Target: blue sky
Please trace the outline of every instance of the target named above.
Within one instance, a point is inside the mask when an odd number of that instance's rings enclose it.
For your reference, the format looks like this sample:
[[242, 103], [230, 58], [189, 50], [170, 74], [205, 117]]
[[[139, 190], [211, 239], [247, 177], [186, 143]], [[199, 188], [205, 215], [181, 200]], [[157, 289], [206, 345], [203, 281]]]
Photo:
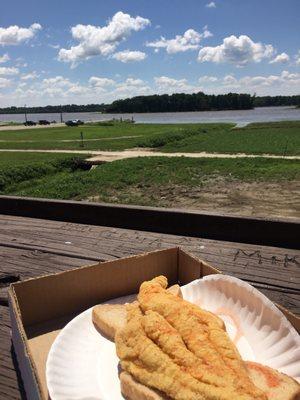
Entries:
[[11, 1], [3, 0], [1, 5], [0, 22], [0, 106], [19, 105], [35, 105], [101, 102], [109, 102], [115, 99], [144, 94], [182, 92], [191, 93], [201, 90], [208, 93], [247, 92], [261, 95], [300, 94], [300, 0], [214, 0], [137, 0], [109, 1], [93, 0]]

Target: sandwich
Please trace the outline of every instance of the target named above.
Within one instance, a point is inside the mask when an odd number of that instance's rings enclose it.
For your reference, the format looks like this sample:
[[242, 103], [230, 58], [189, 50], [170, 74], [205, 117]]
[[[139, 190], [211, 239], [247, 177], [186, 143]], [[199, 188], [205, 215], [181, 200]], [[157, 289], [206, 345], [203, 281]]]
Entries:
[[291, 378], [272, 369], [253, 362], [244, 362], [226, 332], [223, 321], [217, 316], [183, 300], [178, 285], [168, 289], [166, 277], [158, 277], [142, 284], [136, 301], [126, 305], [98, 305], [93, 308], [93, 321], [98, 330], [116, 343], [116, 348], [122, 370], [119, 377], [123, 395], [130, 400], [155, 400], [180, 399], [226, 400], [237, 399], [246, 400], [257, 399], [290, 400], [300, 398], [299, 384]]

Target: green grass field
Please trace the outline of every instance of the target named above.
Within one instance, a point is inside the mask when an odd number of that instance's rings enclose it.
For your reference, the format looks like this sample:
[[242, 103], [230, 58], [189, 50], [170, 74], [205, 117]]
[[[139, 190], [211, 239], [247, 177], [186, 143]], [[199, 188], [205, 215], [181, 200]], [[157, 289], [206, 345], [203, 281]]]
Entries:
[[78, 169], [80, 166], [79, 160], [83, 159], [85, 155], [67, 154], [31, 153], [30, 152], [22, 153], [16, 153], [9, 152], [0, 154], [0, 194], [5, 192], [7, 188], [12, 185], [16, 187], [23, 182], [31, 182], [38, 178], [46, 177], [47, 180], [61, 172], [71, 173], [74, 170]]
[[[299, 161], [290, 160], [256, 159], [196, 159], [179, 157], [173, 158], [158, 157], [154, 158], [147, 157], [116, 161], [112, 163], [104, 164], [90, 171], [74, 170], [69, 157], [66, 157], [67, 162], [54, 164], [58, 161], [51, 160], [51, 165], [57, 165], [56, 171], [53, 167], [49, 172], [45, 171], [39, 176], [27, 174], [27, 178], [7, 181], [2, 190], [2, 194], [67, 199], [85, 199], [92, 196], [98, 196], [100, 200], [105, 201], [137, 204], [158, 205], [154, 194], [157, 188], [175, 186], [179, 185], [186, 188], [205, 185], [208, 180], [219, 176], [231, 181], [235, 180], [248, 182], [259, 181], [274, 181], [299, 179], [300, 172]], [[20, 165], [20, 172], [24, 166]], [[45, 165], [43, 160], [40, 165]]]
[[283, 155], [300, 155], [300, 121], [295, 122], [280, 122], [255, 124], [251, 124], [243, 128], [237, 128], [230, 130], [211, 131], [200, 135], [194, 135], [173, 143], [168, 143], [160, 148], [161, 151], [174, 152], [174, 151], [187, 152], [194, 152], [198, 151], [232, 153], [272, 154]]
[[[195, 130], [199, 127], [194, 124], [141, 124], [116, 123], [112, 126], [106, 126], [94, 124], [89, 124], [77, 127], [63, 127], [43, 129], [32, 129], [8, 131], [0, 131], [0, 148], [15, 149], [63, 149], [82, 150], [80, 139], [80, 132], [83, 132], [84, 142], [84, 149], [105, 150], [122, 150], [128, 148], [136, 147], [141, 138], [146, 137], [151, 137], [158, 134], [164, 134], [182, 132], [186, 130]], [[72, 142], [62, 142], [62, 140], [75, 140]], [[130, 138], [127, 136], [135, 136]]]
[[76, 157], [80, 158], [84, 158], [84, 155], [80, 154], [73, 154], [59, 153], [55, 154], [47, 153], [15, 152], [4, 152], [0, 154], [0, 168], [15, 166], [17, 167], [22, 166], [35, 165], [40, 165], [44, 163], [51, 163], [57, 161], [69, 159]]
[[[139, 124], [117, 123], [112, 126], [103, 126], [94, 124], [77, 127], [63, 127], [44, 129], [34, 129], [10, 131], [0, 131], [0, 148], [5, 149], [57, 149], [86, 150], [122, 150], [137, 147], [150, 147], [157, 151], [170, 152], [199, 152], [204, 151], [208, 152], [231, 153], [261, 154], [266, 153], [280, 155], [300, 155], [300, 121], [284, 122], [252, 124], [242, 128], [233, 128], [234, 124]], [[84, 140], [84, 147], [81, 147], [80, 132], [83, 132]], [[72, 140], [66, 142], [62, 140]], [[130, 138], [126, 136], [135, 136]]]

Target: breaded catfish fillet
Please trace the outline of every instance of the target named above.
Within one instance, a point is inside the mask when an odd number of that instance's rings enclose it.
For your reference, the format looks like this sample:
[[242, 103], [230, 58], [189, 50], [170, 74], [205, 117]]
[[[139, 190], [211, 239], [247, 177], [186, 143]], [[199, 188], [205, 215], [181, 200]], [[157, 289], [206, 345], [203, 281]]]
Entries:
[[139, 382], [159, 390], [176, 400], [230, 400], [235, 399], [245, 400], [256, 399], [265, 400], [266, 396], [252, 384], [249, 378], [239, 354], [225, 332], [224, 327], [219, 318], [181, 299], [177, 302], [176, 297], [166, 292], [167, 280], [163, 277], [159, 277], [153, 280], [142, 284], [138, 298], [138, 303], [127, 306], [127, 324], [122, 330], [118, 331], [115, 338], [117, 353], [121, 361], [121, 367], [135, 377]]

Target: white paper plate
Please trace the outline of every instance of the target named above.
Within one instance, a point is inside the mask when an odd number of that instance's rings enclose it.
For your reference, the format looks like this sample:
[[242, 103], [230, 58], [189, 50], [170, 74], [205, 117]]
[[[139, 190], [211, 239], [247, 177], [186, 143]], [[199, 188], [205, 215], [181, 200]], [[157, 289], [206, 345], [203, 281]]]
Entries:
[[[183, 297], [207, 310], [211, 311], [219, 315], [224, 321], [229, 335], [236, 345], [243, 359], [256, 361], [269, 366], [300, 380], [300, 341], [299, 336], [295, 330], [280, 311], [262, 294], [250, 285], [236, 278], [224, 275], [210, 275], [182, 287]], [[47, 359], [46, 374], [48, 389], [52, 400], [121, 400], [120, 385], [118, 377], [118, 359], [115, 352], [115, 345], [98, 333], [92, 322], [92, 308], [82, 313], [67, 324], [57, 337], [52, 346]], [[124, 303], [132, 300], [132, 296], [124, 298], [115, 299], [109, 303]]]

